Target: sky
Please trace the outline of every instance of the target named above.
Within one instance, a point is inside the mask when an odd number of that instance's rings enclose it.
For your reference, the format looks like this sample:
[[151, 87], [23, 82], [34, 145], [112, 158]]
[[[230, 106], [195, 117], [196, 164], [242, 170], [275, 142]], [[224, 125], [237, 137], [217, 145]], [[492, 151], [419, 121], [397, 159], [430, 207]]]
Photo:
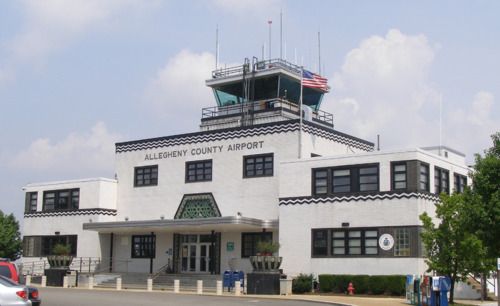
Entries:
[[380, 133], [381, 149], [413, 148], [443, 144], [466, 154], [468, 163], [473, 164], [474, 155], [491, 146], [490, 135], [500, 130], [500, 18], [500, 1], [431, 0], [417, 1], [359, 1], [211, 0], [188, 1], [136, 0], [7, 0], [0, 3], [0, 211], [14, 214], [21, 221], [24, 208], [23, 186], [30, 183], [93, 177], [114, 177], [114, 142], [163, 136], [197, 131], [202, 108], [216, 105], [212, 94], [205, 84], [215, 66], [215, 32], [219, 28], [219, 66], [241, 65], [245, 58], [261, 57], [264, 47], [266, 59], [269, 49], [269, 20], [271, 20], [271, 57], [280, 57], [280, 11], [283, 17], [282, 58], [318, 72], [318, 31], [321, 37], [321, 72], [329, 81], [331, 91], [323, 100], [322, 109], [333, 114], [336, 129], [373, 142]]

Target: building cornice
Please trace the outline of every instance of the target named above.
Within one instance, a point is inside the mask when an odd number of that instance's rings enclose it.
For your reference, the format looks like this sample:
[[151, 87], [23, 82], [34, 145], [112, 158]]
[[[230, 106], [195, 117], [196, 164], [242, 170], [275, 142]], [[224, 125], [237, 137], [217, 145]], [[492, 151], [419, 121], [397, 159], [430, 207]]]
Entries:
[[[244, 127], [230, 128], [210, 131], [206, 131], [155, 138], [116, 143], [116, 153], [123, 153], [133, 151], [147, 150], [181, 145], [217, 141], [274, 134], [297, 132], [299, 129], [299, 119], [293, 119], [284, 121], [262, 124]], [[313, 135], [331, 140], [363, 150], [368, 151], [373, 151], [375, 145], [368, 141], [348, 135], [312, 122], [303, 121], [303, 131]]]

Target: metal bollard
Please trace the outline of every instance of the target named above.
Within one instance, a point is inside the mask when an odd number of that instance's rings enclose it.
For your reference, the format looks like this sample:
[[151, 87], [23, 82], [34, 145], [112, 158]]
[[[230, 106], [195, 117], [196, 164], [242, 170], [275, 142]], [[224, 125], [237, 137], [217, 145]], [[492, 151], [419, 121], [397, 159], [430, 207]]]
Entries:
[[88, 289], [93, 289], [94, 285], [94, 277], [90, 276], [88, 279]]
[[122, 290], [122, 278], [120, 277], [119, 276], [116, 280], [116, 290]]
[[179, 293], [180, 289], [180, 281], [178, 280], [174, 280], [174, 293]]
[[63, 279], [63, 288], [68, 288], [69, 286], [68, 280], [68, 276], [64, 276]]
[[153, 287], [153, 280], [150, 278], [148, 278], [147, 281], [147, 291], [152, 291]]
[[43, 277], [42, 275], [41, 283], [41, 287], [46, 287], [47, 279], [48, 278], [44, 275]]
[[203, 294], [203, 281], [201, 280], [197, 280], [197, 294], [201, 294], [199, 295]]
[[218, 280], [216, 283], [216, 294], [218, 295], [222, 295], [223, 290], [222, 281]]
[[26, 275], [25, 282], [26, 286], [30, 286], [31, 284], [31, 275]]
[[239, 281], [235, 281], [235, 294], [236, 296], [240, 296], [241, 292], [241, 282]]

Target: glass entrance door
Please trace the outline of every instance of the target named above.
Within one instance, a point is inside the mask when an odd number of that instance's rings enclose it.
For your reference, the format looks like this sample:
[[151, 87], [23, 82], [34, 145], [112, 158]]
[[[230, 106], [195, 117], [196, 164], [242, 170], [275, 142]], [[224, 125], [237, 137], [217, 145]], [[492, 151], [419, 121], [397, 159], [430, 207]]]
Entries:
[[210, 239], [210, 235], [184, 235], [182, 240], [181, 249], [181, 272], [186, 273], [210, 273], [211, 248], [211, 243], [206, 241]]

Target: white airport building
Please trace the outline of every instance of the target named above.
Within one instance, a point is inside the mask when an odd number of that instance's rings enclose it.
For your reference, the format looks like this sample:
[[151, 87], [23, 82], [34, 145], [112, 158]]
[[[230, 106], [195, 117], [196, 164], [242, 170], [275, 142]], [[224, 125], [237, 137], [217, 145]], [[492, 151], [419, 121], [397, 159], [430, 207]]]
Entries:
[[[426, 268], [420, 236], [421, 226], [419, 215], [426, 212], [433, 216], [439, 192], [460, 192], [468, 182], [465, 155], [446, 147], [437, 147], [382, 151], [376, 150], [374, 143], [340, 132], [334, 127], [332, 114], [321, 111], [321, 101], [328, 88], [308, 84], [303, 80], [304, 70], [283, 60], [246, 62], [243, 66], [216, 70], [206, 84], [213, 89], [217, 105], [203, 109], [199, 132], [116, 143], [115, 177], [86, 179], [31, 184], [25, 185], [26, 198], [23, 262], [26, 267], [50, 254], [55, 243], [70, 243], [74, 257], [98, 259], [109, 272], [131, 272], [154, 273], [166, 267], [170, 273], [196, 273], [219, 274], [231, 268], [251, 272], [249, 256], [255, 255], [257, 242], [273, 240], [280, 243], [279, 255], [283, 257], [282, 269], [289, 275], [304, 273], [325, 274], [424, 274]], [[301, 95], [303, 103], [303, 116], [299, 112]]]

